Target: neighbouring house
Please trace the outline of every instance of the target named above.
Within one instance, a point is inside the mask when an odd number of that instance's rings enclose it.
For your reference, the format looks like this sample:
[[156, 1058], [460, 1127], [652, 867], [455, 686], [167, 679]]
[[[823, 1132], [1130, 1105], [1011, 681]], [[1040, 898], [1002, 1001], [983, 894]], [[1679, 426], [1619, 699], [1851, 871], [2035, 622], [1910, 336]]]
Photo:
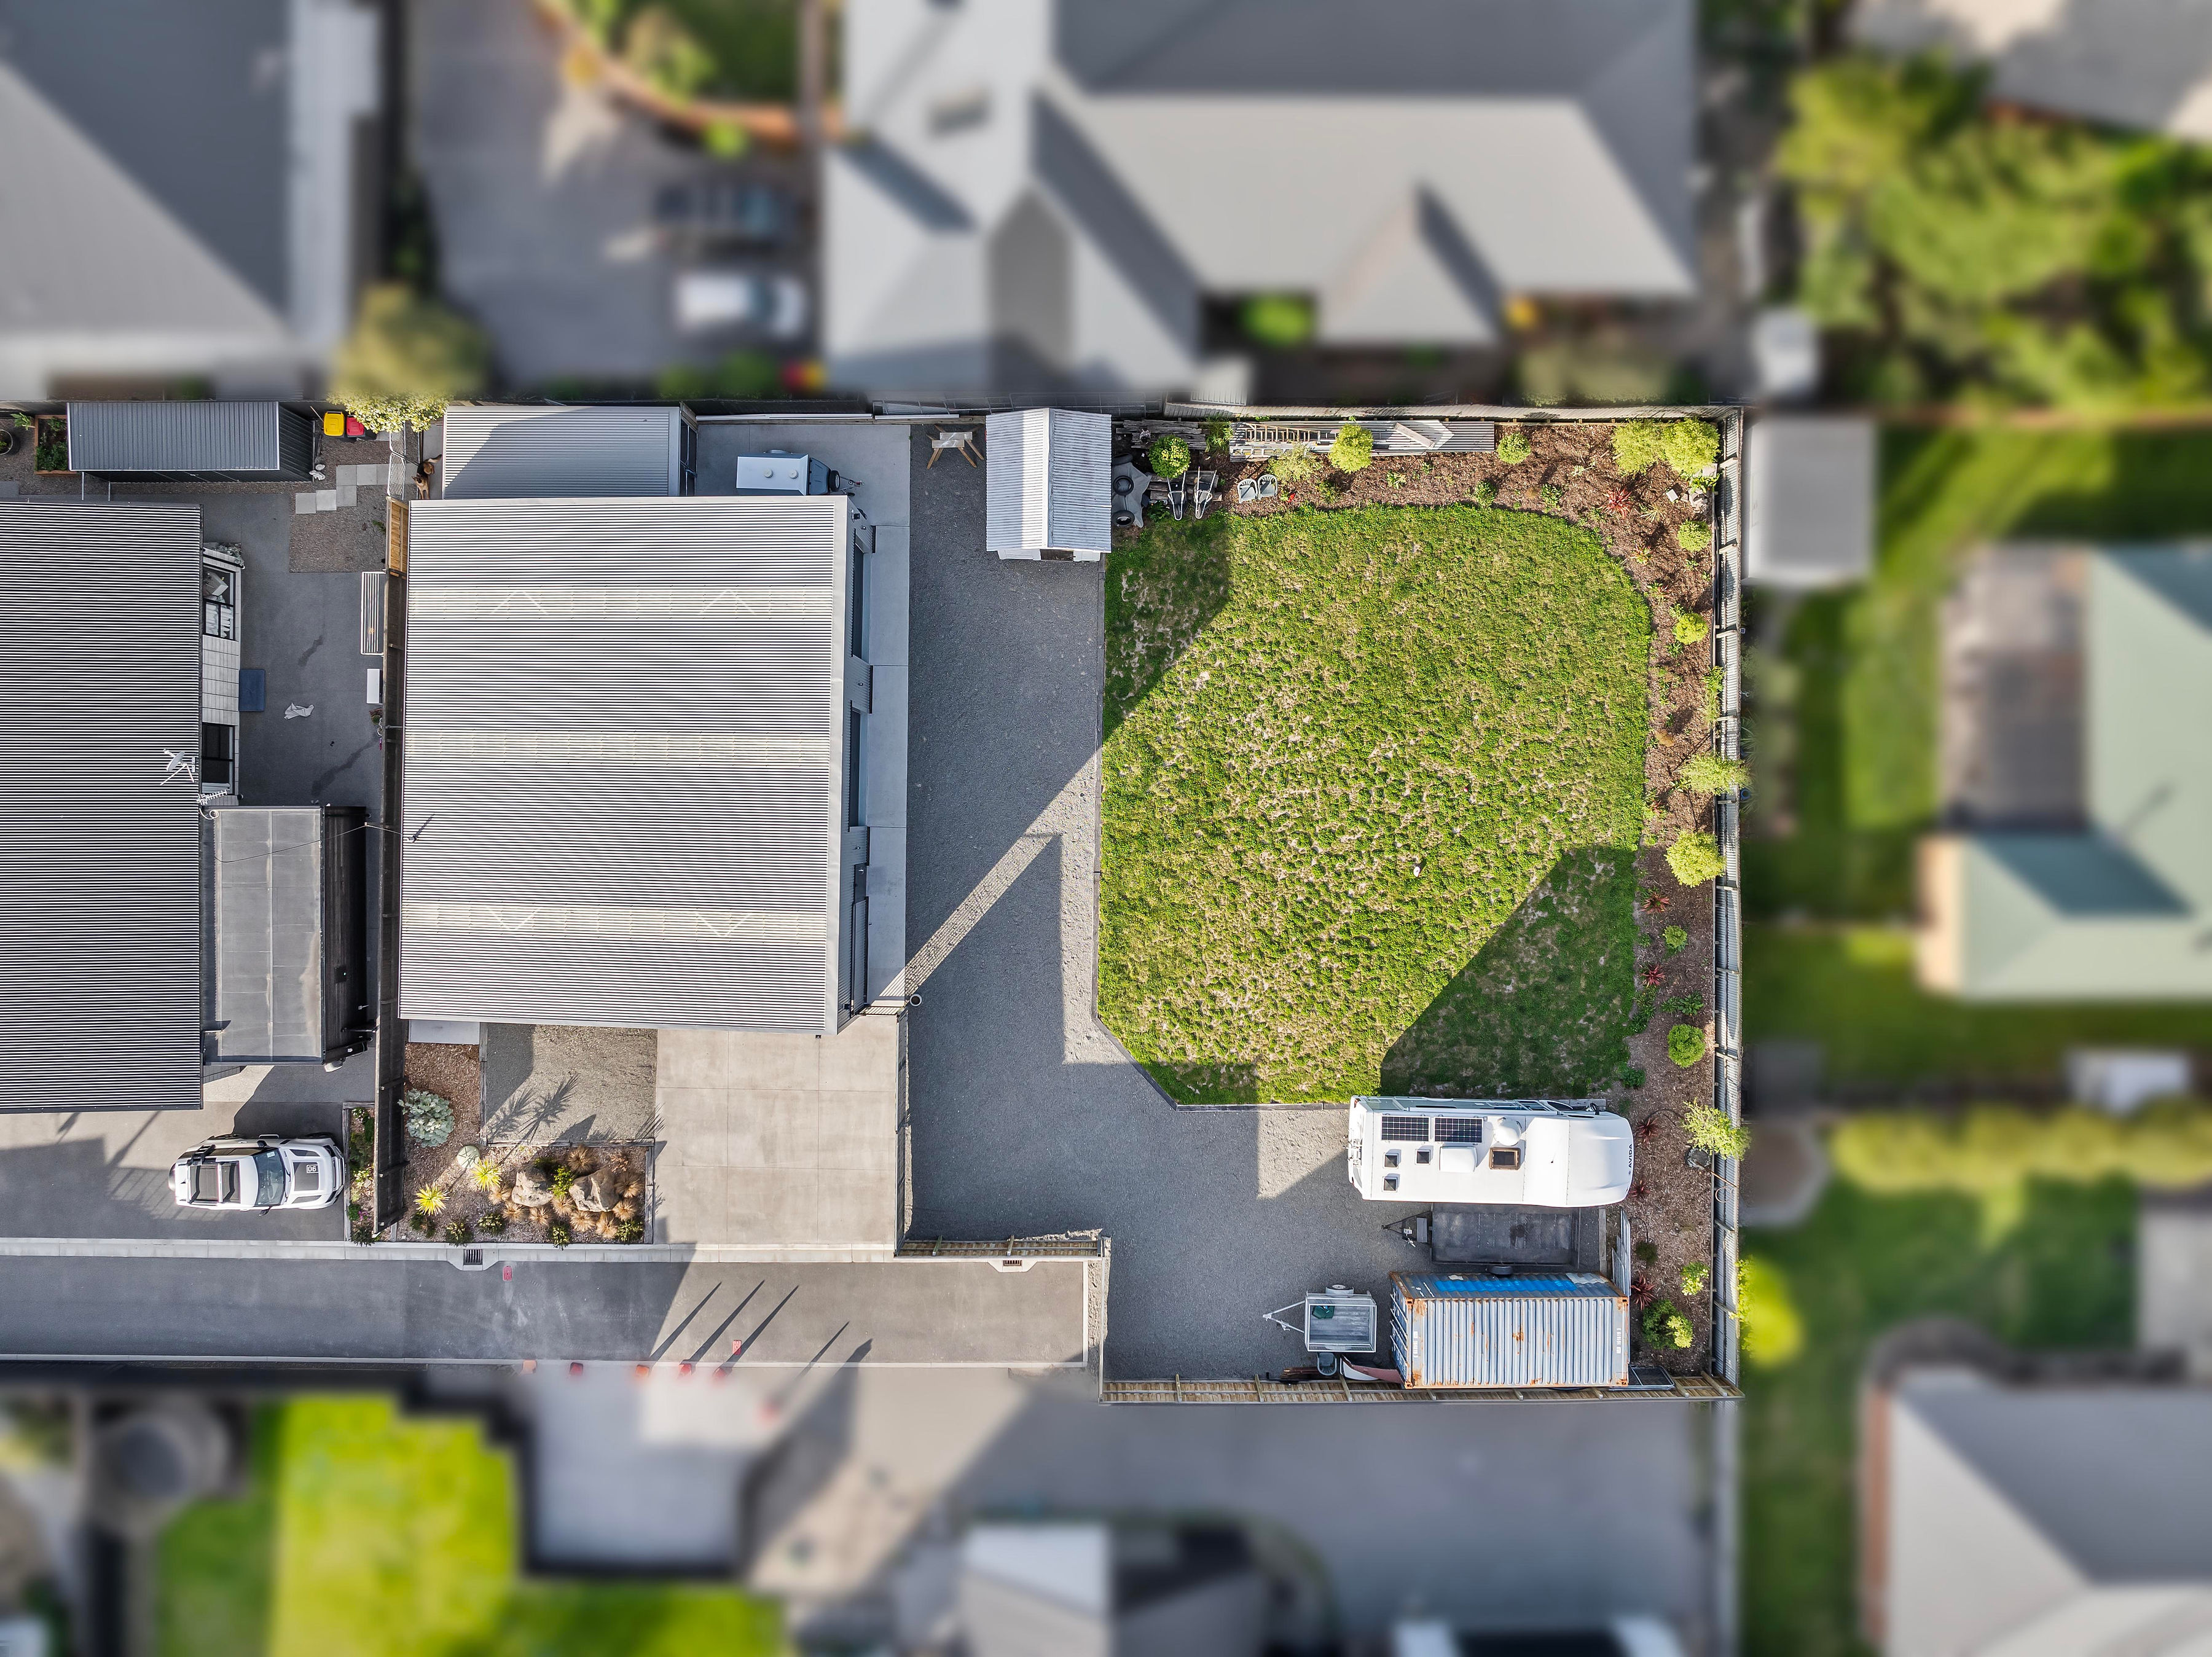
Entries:
[[2127, 1355], [2044, 1362], [2002, 1352], [1966, 1331], [1900, 1331], [1895, 1358], [1879, 1350], [1861, 1399], [1859, 1593], [1863, 1631], [1889, 1657], [2040, 1657], [2042, 1654], [2119, 1653], [2170, 1657], [2202, 1650], [2212, 1619], [2212, 1388], [2153, 1377], [2154, 1368]]
[[1255, 1657], [1266, 1642], [1268, 1583], [1255, 1567], [1243, 1533], [1228, 1527], [1037, 1522], [975, 1525], [962, 1544], [955, 1614], [964, 1651], [973, 1657]]
[[1686, 0], [1386, 0], [1352, 12], [1319, 0], [1139, 0], [1108, 7], [1071, 0], [853, 0], [843, 35], [845, 142], [824, 162], [823, 349], [834, 380], [933, 398], [1075, 386], [1124, 395], [1189, 390], [1201, 382], [1243, 299], [1288, 294], [1309, 300], [1321, 347], [1459, 347], [1502, 343], [1510, 299], [1684, 300], [1694, 293], [1692, 9]]
[[872, 671], [862, 658], [866, 597], [848, 495], [422, 500], [409, 510], [403, 757], [404, 846], [399, 1015], [412, 1019], [834, 1034], [866, 999], [869, 841], [860, 772], [872, 702]]
[[1862, 0], [1850, 15], [1850, 33], [1861, 45], [1899, 53], [1938, 49], [1990, 68], [1990, 92], [2000, 100], [2094, 121], [2203, 143], [2212, 140], [2212, 0]]
[[1745, 580], [1754, 586], [1795, 590], [1820, 590], [1863, 580], [1874, 567], [1876, 444], [1873, 422], [1861, 417], [1802, 415], [1762, 415], [1752, 422], [1747, 440], [1745, 491], [1747, 501]]
[[2212, 728], [2201, 715], [2212, 703], [2212, 543], [2126, 548], [1997, 547], [1972, 560], [1942, 616], [1942, 766], [1947, 829], [1920, 847], [1918, 974], [1925, 986], [1979, 1000], [2212, 999], [2212, 954], [2203, 944], [2212, 914]]
[[358, 282], [375, 264], [374, 231], [384, 188], [375, 160], [381, 95], [380, 9], [350, 0], [228, 0], [215, 7], [142, 0], [56, 5], [45, 0], [0, 0], [0, 129], [8, 134], [10, 161], [0, 184], [0, 397], [44, 400], [100, 389], [161, 393], [180, 384], [204, 383], [221, 395], [297, 395], [310, 387], [350, 324]]

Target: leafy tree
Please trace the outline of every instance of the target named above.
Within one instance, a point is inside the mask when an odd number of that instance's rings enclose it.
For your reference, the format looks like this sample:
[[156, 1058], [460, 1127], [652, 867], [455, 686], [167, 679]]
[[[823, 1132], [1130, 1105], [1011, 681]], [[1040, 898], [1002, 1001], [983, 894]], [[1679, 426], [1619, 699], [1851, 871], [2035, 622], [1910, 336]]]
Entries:
[[1313, 307], [1309, 300], [1294, 294], [1259, 295], [1247, 300], [1242, 308], [1240, 319], [1244, 333], [1257, 343], [1276, 349], [1291, 349], [1305, 343], [1311, 337], [1314, 326]]
[[1188, 443], [1182, 437], [1171, 434], [1163, 434], [1155, 438], [1147, 452], [1148, 469], [1157, 477], [1171, 478], [1180, 476], [1189, 469], [1192, 456]]
[[476, 396], [488, 381], [490, 353], [484, 336], [473, 324], [439, 301], [399, 283], [383, 283], [371, 288], [363, 297], [354, 331], [337, 352], [332, 379], [332, 397], [370, 430], [422, 429], [441, 417], [447, 401]]

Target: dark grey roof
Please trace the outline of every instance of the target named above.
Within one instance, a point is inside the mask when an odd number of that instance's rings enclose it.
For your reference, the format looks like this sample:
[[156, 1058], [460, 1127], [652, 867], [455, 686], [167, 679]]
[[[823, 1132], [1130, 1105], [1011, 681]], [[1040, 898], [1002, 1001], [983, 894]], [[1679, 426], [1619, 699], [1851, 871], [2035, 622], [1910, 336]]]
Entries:
[[644, 1027], [829, 1030], [836, 1029], [842, 859], [848, 500], [830, 496], [421, 501], [410, 511], [404, 748], [401, 1016]]
[[203, 1016], [200, 828], [194, 784], [185, 775], [166, 783], [164, 750], [195, 756], [200, 744], [200, 522], [193, 506], [0, 503], [0, 555], [9, 572], [9, 600], [0, 610], [0, 703], [9, 713], [0, 756], [9, 780], [0, 810], [0, 889], [9, 895], [0, 927], [0, 1001], [4, 1001], [8, 1086], [0, 1108], [46, 1110], [195, 1108], [199, 1104]]
[[446, 410], [442, 426], [441, 495], [447, 499], [623, 497], [680, 494], [684, 412], [673, 406], [453, 404]]
[[306, 416], [276, 403], [193, 399], [167, 401], [71, 401], [68, 405], [67, 434], [71, 470], [100, 474], [226, 475], [244, 481], [304, 478], [312, 462], [313, 440]]
[[326, 858], [337, 846], [325, 806], [268, 808], [227, 806], [210, 810], [209, 852], [213, 908], [214, 1057], [228, 1061], [322, 1061], [338, 1031], [326, 1031], [325, 951], [331, 944], [325, 926]]
[[[0, 0], [0, 56], [54, 109], [277, 313], [288, 305], [287, 200], [289, 34], [287, 0]], [[88, 222], [82, 234], [112, 234], [119, 227]], [[40, 158], [18, 154], [15, 165], [37, 165]]]
[[1862, 416], [1762, 416], [1752, 423], [1748, 440], [1745, 486], [1747, 507], [1746, 577], [1753, 584], [1818, 589], [1863, 579], [1870, 572], [1874, 555], [1876, 453], [1874, 424]]

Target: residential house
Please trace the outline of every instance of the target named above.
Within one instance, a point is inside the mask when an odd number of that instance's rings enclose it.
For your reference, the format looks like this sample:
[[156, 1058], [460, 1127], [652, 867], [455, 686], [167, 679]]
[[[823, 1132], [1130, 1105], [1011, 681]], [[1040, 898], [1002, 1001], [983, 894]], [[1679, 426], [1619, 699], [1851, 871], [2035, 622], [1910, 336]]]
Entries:
[[1692, 10], [1686, 0], [1384, 0], [1352, 10], [1318, 0], [1137, 0], [1107, 7], [1070, 0], [853, 0], [843, 34], [844, 112], [851, 137], [825, 160], [823, 347], [833, 380], [938, 397], [1081, 385], [1102, 395], [1189, 391], [1204, 378], [1224, 317], [1245, 296], [1290, 294], [1310, 300], [1320, 346], [1483, 346], [1501, 341], [1510, 298], [1682, 300], [1694, 292]]

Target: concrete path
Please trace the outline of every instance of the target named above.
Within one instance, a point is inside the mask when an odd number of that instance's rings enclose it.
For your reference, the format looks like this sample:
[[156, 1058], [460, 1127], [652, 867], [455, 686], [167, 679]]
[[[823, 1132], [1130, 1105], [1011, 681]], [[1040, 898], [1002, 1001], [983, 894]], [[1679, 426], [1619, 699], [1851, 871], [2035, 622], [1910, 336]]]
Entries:
[[16, 1358], [416, 1363], [590, 1360], [722, 1363], [741, 1339], [741, 1364], [784, 1368], [859, 1363], [927, 1367], [1080, 1367], [1090, 1337], [1088, 1273], [1097, 1267], [1081, 1260], [1046, 1260], [1011, 1273], [977, 1259], [774, 1266], [537, 1258], [466, 1272], [445, 1260], [368, 1247], [331, 1259], [194, 1258], [0, 1253], [0, 1354]]

